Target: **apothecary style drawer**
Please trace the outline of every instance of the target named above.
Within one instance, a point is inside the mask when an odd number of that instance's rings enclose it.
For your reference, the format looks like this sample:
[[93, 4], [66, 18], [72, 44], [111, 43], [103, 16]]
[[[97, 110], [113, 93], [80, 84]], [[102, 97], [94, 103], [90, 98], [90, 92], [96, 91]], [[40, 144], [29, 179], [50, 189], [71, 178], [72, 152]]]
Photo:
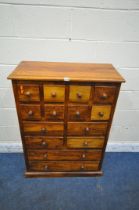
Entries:
[[62, 148], [63, 144], [63, 137], [53, 137], [37, 136], [25, 136], [24, 138], [25, 144], [28, 149], [57, 149]]
[[63, 135], [64, 130], [64, 126], [62, 122], [56, 123], [41, 123], [25, 122], [27, 123], [23, 123], [23, 126], [24, 132], [38, 134], [42, 135], [55, 136], [59, 136]]
[[111, 112], [111, 106], [109, 105], [102, 105], [104, 106], [100, 105], [96, 105], [92, 106], [91, 116], [91, 120], [100, 120], [98, 121], [105, 120], [109, 120]]
[[114, 86], [95, 86], [95, 92], [94, 99], [94, 103], [99, 104], [112, 104], [114, 102], [116, 95], [116, 87]]
[[56, 160], [58, 161], [63, 160], [63, 161], [68, 160], [100, 160], [101, 158], [102, 151], [100, 150], [87, 150], [89, 151], [83, 150], [29, 150], [27, 151], [28, 159], [28, 160], [32, 161], [47, 160], [53, 161]]
[[99, 165], [99, 161], [31, 161], [30, 160], [29, 165], [30, 170], [35, 171], [94, 171], [98, 170]]
[[65, 98], [65, 86], [63, 85], [45, 85], [43, 86], [44, 92], [44, 101], [47, 102], [64, 102]]
[[81, 103], [85, 103], [89, 101], [91, 92], [91, 86], [74, 85], [73, 85], [70, 85], [69, 90], [69, 102]]
[[41, 110], [40, 105], [32, 104], [34, 105], [30, 104], [21, 104], [20, 107], [21, 118], [24, 120], [41, 120]]
[[90, 148], [88, 149], [93, 148], [103, 148], [105, 139], [104, 137], [92, 137], [88, 138], [80, 137], [81, 138], [77, 137], [69, 137], [71, 138], [67, 138], [67, 147], [70, 148]]
[[68, 108], [68, 121], [90, 121], [91, 112], [91, 108], [89, 106], [85, 105], [76, 106], [72, 105], [69, 105]]
[[69, 122], [68, 124], [67, 135], [70, 136], [85, 136], [100, 135], [104, 136], [106, 133], [108, 124], [106, 123], [96, 123], [98, 122], [90, 123], [80, 123], [82, 122], [75, 123]]
[[40, 99], [39, 86], [37, 85], [21, 84], [19, 86], [19, 84], [17, 85], [18, 89], [18, 95], [19, 101], [29, 101], [27, 102], [34, 101], [40, 101]]
[[51, 121], [60, 121], [64, 120], [64, 105], [60, 105], [59, 104], [55, 105], [45, 105], [45, 119]]

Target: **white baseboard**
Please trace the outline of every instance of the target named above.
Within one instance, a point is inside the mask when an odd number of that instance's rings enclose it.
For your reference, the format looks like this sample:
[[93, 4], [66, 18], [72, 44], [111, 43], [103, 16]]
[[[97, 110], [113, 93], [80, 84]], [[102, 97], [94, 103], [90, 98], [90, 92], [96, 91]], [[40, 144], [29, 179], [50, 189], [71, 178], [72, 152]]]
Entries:
[[[139, 143], [108, 143], [107, 147], [106, 152], [139, 152]], [[23, 152], [22, 145], [21, 143], [1, 143], [0, 146], [0, 153], [19, 153]]]

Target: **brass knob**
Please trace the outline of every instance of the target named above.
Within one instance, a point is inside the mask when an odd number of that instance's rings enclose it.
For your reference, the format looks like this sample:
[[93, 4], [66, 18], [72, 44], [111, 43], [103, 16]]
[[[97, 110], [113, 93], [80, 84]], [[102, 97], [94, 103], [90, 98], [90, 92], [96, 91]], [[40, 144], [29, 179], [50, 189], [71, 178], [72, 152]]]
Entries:
[[81, 169], [83, 170], [85, 168], [84, 165], [81, 165]]
[[78, 110], [76, 113], [76, 116], [80, 116], [80, 112]]
[[84, 160], [86, 156], [83, 152], [82, 157]]
[[89, 131], [89, 127], [86, 127], [85, 130], [87, 133]]
[[88, 146], [88, 142], [86, 140], [83, 144], [84, 146]]
[[24, 94], [29, 97], [31, 96], [31, 93], [28, 91]]
[[45, 164], [44, 170], [48, 170], [48, 166], [46, 165]]
[[108, 97], [106, 93], [103, 93], [101, 97], [103, 99], [107, 99], [107, 97]]
[[52, 92], [51, 95], [52, 97], [56, 97], [56, 92]]
[[57, 115], [56, 111], [53, 111], [52, 115], [55, 116]]
[[104, 114], [103, 112], [99, 112], [98, 114], [101, 118], [102, 116], [103, 118]]
[[77, 95], [78, 98], [82, 98], [82, 94], [78, 92]]
[[47, 154], [48, 153], [44, 154], [44, 158], [47, 158]]
[[41, 127], [41, 132], [46, 132], [47, 130], [44, 126], [42, 129]]
[[33, 111], [31, 109], [28, 113], [29, 116], [32, 116], [33, 115]]
[[47, 146], [47, 143], [44, 141], [41, 142], [42, 146]]

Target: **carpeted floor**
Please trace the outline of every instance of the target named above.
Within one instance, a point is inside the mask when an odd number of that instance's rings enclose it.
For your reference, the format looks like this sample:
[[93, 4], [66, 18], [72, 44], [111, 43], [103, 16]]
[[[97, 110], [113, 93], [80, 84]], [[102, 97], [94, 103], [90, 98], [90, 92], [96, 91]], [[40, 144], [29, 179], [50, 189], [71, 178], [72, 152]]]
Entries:
[[24, 167], [23, 154], [0, 154], [0, 210], [139, 210], [139, 153], [106, 153], [103, 167], [104, 171], [104, 176], [97, 178], [47, 178], [28, 179], [23, 176]]

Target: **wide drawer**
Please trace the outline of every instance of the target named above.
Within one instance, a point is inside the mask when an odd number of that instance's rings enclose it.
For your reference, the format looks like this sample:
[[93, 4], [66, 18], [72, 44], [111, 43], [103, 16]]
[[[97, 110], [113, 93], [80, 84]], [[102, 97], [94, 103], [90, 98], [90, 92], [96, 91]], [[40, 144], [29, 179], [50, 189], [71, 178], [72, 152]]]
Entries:
[[44, 101], [49, 102], [64, 102], [65, 98], [65, 86], [63, 85], [44, 85]]
[[60, 121], [64, 120], [64, 105], [60, 105], [59, 104], [55, 105], [45, 105], [45, 119], [51, 121], [57, 121], [61, 120]]
[[116, 87], [114, 86], [96, 86], [95, 89], [94, 103], [99, 104], [112, 104], [114, 102], [116, 93]]
[[64, 128], [64, 124], [62, 122], [56, 123], [51, 122], [49, 123], [41, 123], [37, 122], [39, 123], [25, 122], [27, 123], [23, 123], [23, 128], [24, 132], [35, 133], [33, 134], [37, 133], [42, 135], [55, 136], [62, 136], [63, 134]]
[[100, 160], [101, 158], [102, 151], [100, 150], [89, 150], [91, 151], [83, 150], [65, 150], [33, 150], [27, 150], [28, 160], [32, 161], [33, 159], [34, 161], [41, 160], [58, 160], [56, 161], [65, 160]]
[[52, 138], [54, 137], [37, 136], [25, 136], [24, 138], [25, 144], [28, 149], [54, 149], [61, 148], [63, 145], [63, 137], [56, 137]]
[[41, 120], [41, 110], [40, 105], [30, 104], [32, 105], [28, 104], [21, 104], [20, 107], [21, 118], [24, 120]]
[[79, 137], [81, 138], [77, 137], [69, 137], [71, 138], [67, 138], [67, 147], [70, 148], [90, 148], [88, 149], [93, 148], [103, 148], [105, 140], [105, 138], [103, 137], [91, 137], [87, 138]]
[[68, 136], [86, 136], [99, 135], [104, 136], [106, 133], [108, 124], [106, 123], [108, 122], [99, 123], [95, 122], [89, 123], [84, 123], [76, 122], [78, 123], [74, 122], [75, 123], [70, 122], [69, 121], [68, 126], [67, 132]]
[[34, 85], [20, 84], [21, 85], [17, 85], [18, 91], [18, 95], [19, 101], [29, 101], [27, 102], [34, 101], [40, 101], [39, 87], [38, 85]]
[[70, 105], [72, 106], [68, 106], [68, 121], [90, 121], [91, 112], [91, 108], [90, 107], [86, 105], [85, 107], [85, 105], [79, 106], [74, 106]]
[[29, 167], [31, 171], [94, 171], [98, 170], [99, 166], [99, 161], [29, 161]]

